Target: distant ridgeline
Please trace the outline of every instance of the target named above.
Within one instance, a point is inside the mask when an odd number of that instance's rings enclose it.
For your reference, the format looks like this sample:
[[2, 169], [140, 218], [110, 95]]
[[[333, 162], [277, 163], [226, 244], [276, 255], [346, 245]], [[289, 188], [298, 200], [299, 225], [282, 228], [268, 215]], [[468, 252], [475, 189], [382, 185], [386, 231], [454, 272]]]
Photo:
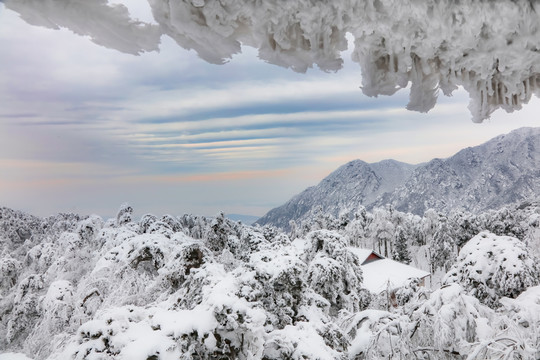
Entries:
[[511, 112], [518, 109], [540, 90], [540, 29], [537, 15], [540, 11], [540, 3], [526, 0], [457, 2], [453, 0], [416, 1], [412, 0], [334, 1], [279, 1], [233, 0], [222, 2], [199, 0], [170, 2], [161, 0], [149, 1], [156, 24], [148, 24], [132, 19], [126, 7], [101, 1], [40, 1], [4, 0], [5, 7], [17, 12], [30, 24], [56, 29], [65, 27], [80, 35], [87, 36], [97, 44], [132, 54], [158, 50], [162, 35], [168, 35], [182, 48], [195, 50], [201, 58], [211, 63], [222, 64], [241, 51], [242, 45], [258, 48], [261, 60], [302, 72], [316, 65], [324, 71], [336, 71], [342, 67], [341, 52], [347, 49], [347, 32], [355, 39], [352, 59], [362, 67], [362, 90], [367, 96], [391, 95], [410, 84], [410, 101], [406, 109], [427, 112], [435, 106], [439, 90], [448, 96], [461, 85], [469, 92], [471, 113], [474, 121], [482, 121], [498, 108]]
[[296, 195], [285, 204], [270, 211], [255, 223], [262, 225], [269, 224], [289, 230], [289, 221], [294, 220], [298, 225], [303, 221], [317, 216], [317, 212], [330, 214], [336, 218], [343, 213], [351, 215], [360, 207], [368, 209], [390, 205], [396, 210], [421, 215], [429, 208], [446, 213], [452, 210], [460, 211], [479, 212], [501, 207], [540, 197], [540, 128], [522, 128], [505, 135], [499, 136], [481, 145], [464, 149], [447, 159], [434, 159], [427, 163], [416, 165], [412, 165], [390, 160], [369, 164], [359, 160], [353, 161], [341, 167], [320, 182], [317, 186], [311, 187]]

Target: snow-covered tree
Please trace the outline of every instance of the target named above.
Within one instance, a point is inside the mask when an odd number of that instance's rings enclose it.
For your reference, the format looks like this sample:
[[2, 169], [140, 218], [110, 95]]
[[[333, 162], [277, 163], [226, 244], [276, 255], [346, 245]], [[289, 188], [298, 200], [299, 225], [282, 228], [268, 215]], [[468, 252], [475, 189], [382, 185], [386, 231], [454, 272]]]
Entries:
[[436, 230], [428, 244], [430, 253], [430, 260], [432, 269], [432, 273], [435, 269], [441, 268], [446, 272], [453, 263], [456, 256], [457, 251], [454, 240], [451, 236], [451, 232], [445, 219], [444, 219], [439, 222]]
[[398, 226], [395, 233], [394, 238], [394, 242], [392, 255], [392, 259], [403, 263], [408, 264], [411, 262], [411, 259], [408, 247], [408, 243], [404, 229], [400, 226]]
[[379, 208], [374, 210], [373, 216], [373, 220], [370, 225], [370, 230], [373, 241], [373, 248], [385, 257], [389, 257], [392, 251], [392, 241], [395, 231], [394, 225], [391, 221], [391, 213], [390, 213], [384, 209]]
[[410, 316], [409, 330], [407, 335], [410, 340], [411, 352], [417, 356], [427, 356], [427, 358], [446, 359], [459, 359], [467, 355], [476, 344], [491, 338], [495, 335], [495, 329], [488, 327], [495, 317], [494, 311], [485, 306], [475, 298], [471, 296], [458, 284], [451, 284], [442, 287], [432, 293], [430, 297], [412, 312]]
[[452, 211], [448, 217], [448, 226], [450, 231], [450, 235], [454, 240], [458, 250], [467, 242], [481, 231], [480, 226], [478, 223], [477, 217], [472, 214], [467, 212], [457, 211]]
[[537, 259], [532, 257], [524, 243], [515, 238], [507, 236], [498, 236], [488, 232], [481, 232], [467, 243], [461, 250], [456, 263], [446, 275], [444, 280], [445, 284], [458, 283], [470, 294], [476, 297], [483, 303], [492, 307], [498, 307], [501, 297], [515, 298], [529, 287], [538, 285], [540, 281], [540, 274]]
[[132, 222], [132, 220], [133, 208], [127, 203], [123, 203], [120, 207], [117, 213], [116, 220], [116, 224], [117, 226], [121, 226], [126, 224]]
[[315, 291], [329, 301], [331, 305], [331, 309], [337, 313], [341, 309], [352, 311], [357, 311], [361, 308], [364, 308], [370, 300], [366, 291], [362, 289], [361, 285], [363, 280], [359, 257], [347, 249], [345, 240], [338, 233], [325, 230], [321, 230], [309, 233], [308, 238], [309, 249], [306, 255], [306, 259], [309, 264], [307, 276], [307, 282]]
[[[474, 216], [454, 214], [447, 219], [436, 212], [428, 214], [428, 220], [391, 209], [376, 210], [374, 215], [361, 211], [345, 228], [323, 216], [326, 225], [334, 230], [323, 229], [303, 234], [300, 230], [295, 241], [274, 227], [250, 227], [231, 221], [220, 215], [214, 219], [190, 215], [178, 217], [145, 215], [138, 224], [132, 220], [119, 226], [115, 220], [104, 222], [98, 216], [82, 217], [72, 214], [62, 214], [42, 219], [0, 208], [0, 350], [21, 351], [40, 359], [54, 360], [75, 359], [137, 360], [198, 359], [382, 359], [397, 358], [449, 359], [524, 358], [536, 358], [539, 344], [538, 267], [533, 256], [520, 240], [483, 233], [464, 245], [457, 261], [447, 275], [444, 286], [432, 292], [413, 279], [395, 292], [396, 306], [388, 311], [373, 310], [378, 305], [362, 287], [363, 275], [360, 259], [351, 252], [350, 246], [363, 244], [366, 237], [370, 240], [372, 230], [393, 229], [387, 249], [406, 262], [406, 252], [416, 263], [428, 246], [419, 246], [418, 235], [426, 229], [433, 254], [440, 230], [455, 235], [470, 218], [472, 229], [488, 223], [491, 214]], [[534, 243], [540, 211], [530, 206], [503, 217], [520, 223], [530, 243]], [[22, 226], [32, 234], [24, 239], [10, 230]], [[351, 231], [355, 222], [364, 237], [352, 240]], [[14, 243], [9, 236], [18, 236]]]
[[207, 237], [207, 246], [212, 250], [216, 252], [220, 252], [227, 248], [230, 250], [231, 242], [230, 244], [229, 238], [231, 231], [229, 224], [223, 212], [220, 212], [213, 220], [208, 230]]

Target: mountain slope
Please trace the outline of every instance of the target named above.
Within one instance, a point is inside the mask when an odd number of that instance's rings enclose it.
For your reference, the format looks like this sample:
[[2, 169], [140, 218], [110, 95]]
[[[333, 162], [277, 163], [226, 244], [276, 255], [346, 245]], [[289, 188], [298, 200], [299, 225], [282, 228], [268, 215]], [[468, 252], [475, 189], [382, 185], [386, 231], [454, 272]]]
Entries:
[[540, 128], [523, 128], [495, 138], [481, 145], [464, 149], [448, 159], [435, 159], [423, 166], [416, 169], [411, 177], [401, 186], [392, 192], [383, 195], [371, 206], [380, 206], [391, 203], [397, 210], [421, 214], [430, 207], [444, 212], [454, 209], [476, 212], [496, 208], [540, 194]]
[[372, 164], [359, 160], [355, 160], [343, 165], [324, 179], [316, 186], [307, 189], [294, 197], [285, 204], [272, 210], [255, 223], [260, 224], [272, 224], [279, 227], [287, 228], [290, 220], [298, 220], [304, 218], [311, 210], [320, 205], [325, 212], [330, 212], [336, 217], [341, 210], [355, 208], [360, 204], [366, 204], [373, 203], [381, 195], [396, 188], [405, 179], [411, 175], [416, 166], [392, 160], [386, 160]]
[[324, 179], [316, 186], [309, 188], [294, 197], [285, 204], [272, 210], [256, 222], [261, 225], [270, 224], [287, 229], [290, 220], [304, 220], [317, 205], [334, 216], [344, 209], [356, 209], [360, 204], [369, 209], [392, 204], [397, 210], [420, 214], [430, 208], [445, 212], [453, 209], [475, 211], [493, 209], [540, 194], [540, 128], [522, 128], [505, 135], [499, 136], [481, 145], [464, 149], [448, 159], [434, 159], [421, 165], [412, 165], [390, 160], [369, 164], [359, 160], [353, 161], [341, 167]]

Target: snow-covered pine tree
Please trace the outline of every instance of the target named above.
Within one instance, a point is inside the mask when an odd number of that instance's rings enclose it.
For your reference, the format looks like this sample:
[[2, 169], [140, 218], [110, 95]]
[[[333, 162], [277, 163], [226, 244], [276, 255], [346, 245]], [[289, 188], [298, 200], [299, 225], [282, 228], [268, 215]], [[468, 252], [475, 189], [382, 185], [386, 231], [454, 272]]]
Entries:
[[403, 263], [408, 264], [411, 262], [411, 259], [408, 247], [408, 243], [404, 229], [400, 226], [398, 226], [395, 233], [394, 238], [394, 242], [392, 255], [392, 259]]

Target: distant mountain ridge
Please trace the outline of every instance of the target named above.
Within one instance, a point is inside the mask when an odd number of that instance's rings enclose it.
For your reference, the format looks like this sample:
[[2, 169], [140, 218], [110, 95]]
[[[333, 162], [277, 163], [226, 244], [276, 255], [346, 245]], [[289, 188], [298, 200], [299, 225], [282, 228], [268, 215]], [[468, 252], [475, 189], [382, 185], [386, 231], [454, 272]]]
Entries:
[[330, 212], [336, 215], [343, 209], [355, 207], [359, 204], [370, 204], [375, 202], [380, 196], [402, 184], [401, 179], [409, 177], [417, 166], [393, 160], [384, 160], [378, 163], [370, 164], [360, 160], [354, 160], [342, 166], [325, 178], [316, 186], [310, 187], [294, 197], [282, 206], [274, 209], [258, 220], [255, 224], [270, 224], [287, 229], [290, 220], [301, 220], [315, 207], [320, 205], [325, 212]]
[[540, 128], [521, 128], [510, 133], [496, 137], [481, 145], [464, 149], [446, 159], [435, 159], [423, 164], [413, 165], [391, 160], [370, 164], [360, 160], [356, 160], [343, 165], [315, 186], [309, 188], [294, 197], [285, 204], [270, 211], [255, 223], [262, 225], [267, 224], [287, 228], [290, 220], [301, 221], [317, 206], [321, 206], [324, 212], [328, 212], [336, 216], [345, 209], [353, 210], [362, 205], [369, 209], [390, 204], [398, 210], [421, 215], [430, 208], [445, 212], [455, 209], [474, 212], [500, 208], [505, 205], [540, 195]]
[[225, 214], [226, 217], [231, 220], [235, 221], [239, 221], [243, 223], [243, 224], [250, 225], [254, 223], [255, 221], [259, 219], [259, 217], [258, 216], [239, 214]]

